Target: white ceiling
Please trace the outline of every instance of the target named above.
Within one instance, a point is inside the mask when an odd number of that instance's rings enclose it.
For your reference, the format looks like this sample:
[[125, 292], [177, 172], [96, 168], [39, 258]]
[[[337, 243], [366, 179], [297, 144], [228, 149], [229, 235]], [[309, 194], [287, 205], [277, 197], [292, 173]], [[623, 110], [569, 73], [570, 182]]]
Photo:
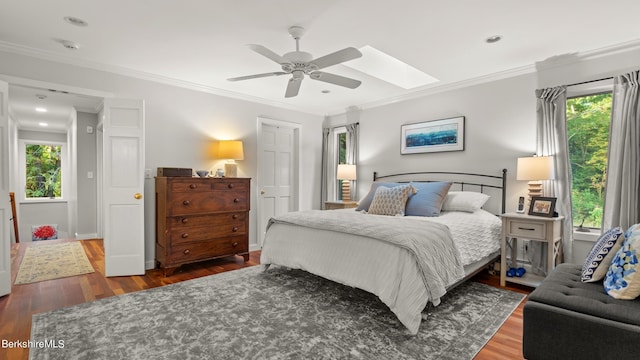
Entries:
[[[290, 108], [321, 115], [340, 113], [350, 106], [373, 106], [456, 83], [532, 71], [535, 63], [557, 55], [587, 53], [630, 44], [636, 46], [640, 38], [640, 28], [637, 24], [640, 0], [547, 0], [525, 1], [503, 0], [312, 0], [190, 0], [178, 2], [174, 0], [113, 0], [105, 1], [67, 0], [0, 0], [0, 49], [26, 53], [58, 61], [150, 79], [156, 79], [223, 95]], [[432, 85], [406, 90], [342, 65], [329, 66], [325, 71], [362, 80], [363, 85], [353, 90], [305, 78], [298, 97], [284, 99], [288, 75], [229, 83], [227, 78], [281, 70], [277, 64], [247, 48], [245, 44], [260, 44], [281, 55], [295, 49], [295, 43], [286, 31], [292, 24], [306, 27], [306, 33], [300, 41], [301, 49], [317, 57], [351, 46], [358, 48], [368, 45], [384, 52], [440, 80]], [[88, 21], [87, 27], [73, 26], [62, 19], [68, 15]], [[80, 44], [79, 50], [68, 50], [60, 44], [63, 39]], [[484, 39], [494, 35], [503, 35], [503, 41], [488, 45]], [[19, 95], [10, 90], [10, 104], [18, 101]]]

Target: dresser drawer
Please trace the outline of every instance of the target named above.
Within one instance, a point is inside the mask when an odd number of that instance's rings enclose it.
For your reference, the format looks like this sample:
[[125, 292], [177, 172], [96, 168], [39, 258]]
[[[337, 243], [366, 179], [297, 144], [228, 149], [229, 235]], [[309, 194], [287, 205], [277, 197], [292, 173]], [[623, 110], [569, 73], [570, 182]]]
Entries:
[[182, 263], [187, 263], [196, 260], [226, 256], [248, 252], [248, 241], [246, 236], [238, 236], [191, 243], [172, 246], [169, 256], [171, 262]]
[[203, 241], [207, 241], [212, 239], [237, 235], [247, 235], [247, 230], [245, 224], [241, 222], [234, 223], [213, 226], [187, 227], [180, 229], [173, 230], [169, 232], [170, 240], [173, 245], [178, 244]]
[[248, 189], [248, 182], [244, 181], [240, 181], [227, 180], [213, 183], [212, 188], [214, 190], [244, 190]]
[[243, 211], [241, 212], [231, 212], [216, 214], [194, 215], [186, 215], [167, 218], [167, 224], [170, 229], [178, 229], [199, 226], [212, 226], [236, 223], [244, 223], [247, 218], [247, 213]]
[[196, 214], [200, 213], [222, 211], [244, 211], [249, 210], [249, 201], [247, 191], [210, 191], [212, 192], [194, 193], [175, 193], [171, 194], [167, 211], [168, 215]]
[[508, 226], [509, 236], [520, 237], [532, 239], [546, 240], [546, 224], [539, 222], [529, 222], [525, 221], [511, 220]]
[[178, 181], [172, 181], [170, 184], [170, 192], [197, 192], [210, 191], [212, 190], [212, 186], [211, 182], [207, 181], [203, 181], [200, 179], [193, 178], [195, 179], [182, 180]]

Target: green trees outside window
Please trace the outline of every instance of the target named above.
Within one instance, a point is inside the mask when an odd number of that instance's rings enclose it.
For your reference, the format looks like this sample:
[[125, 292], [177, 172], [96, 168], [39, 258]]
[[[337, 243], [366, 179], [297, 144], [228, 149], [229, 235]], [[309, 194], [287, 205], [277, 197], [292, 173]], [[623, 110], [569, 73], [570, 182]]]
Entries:
[[61, 155], [62, 147], [58, 145], [50, 145], [26, 144], [26, 194], [26, 198], [39, 198], [48, 197], [50, 198], [61, 197], [61, 181], [62, 177], [61, 166]]
[[608, 153], [609, 133], [612, 99], [612, 93], [605, 93], [568, 99], [566, 113], [570, 160], [572, 175], [572, 212], [574, 224], [589, 228], [601, 228], [604, 200], [604, 191], [606, 180], [606, 172]]

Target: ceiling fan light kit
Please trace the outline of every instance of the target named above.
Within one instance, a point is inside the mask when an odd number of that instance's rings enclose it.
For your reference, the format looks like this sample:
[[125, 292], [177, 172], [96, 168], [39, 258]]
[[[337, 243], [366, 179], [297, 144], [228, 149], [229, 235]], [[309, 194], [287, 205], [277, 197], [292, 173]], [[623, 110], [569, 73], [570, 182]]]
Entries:
[[253, 44], [247, 45], [250, 49], [267, 58], [279, 64], [282, 71], [273, 72], [237, 77], [227, 79], [230, 81], [239, 81], [258, 78], [291, 74], [285, 93], [286, 98], [297, 96], [303, 79], [305, 74], [312, 79], [352, 89], [356, 88], [361, 85], [361, 81], [330, 73], [319, 71], [321, 69], [348, 61], [361, 57], [362, 53], [358, 49], [351, 47], [346, 48], [315, 59], [310, 53], [299, 50], [299, 41], [305, 31], [304, 27], [296, 26], [289, 27], [289, 34], [296, 40], [296, 50], [285, 54], [281, 56], [267, 48], [261, 45]]

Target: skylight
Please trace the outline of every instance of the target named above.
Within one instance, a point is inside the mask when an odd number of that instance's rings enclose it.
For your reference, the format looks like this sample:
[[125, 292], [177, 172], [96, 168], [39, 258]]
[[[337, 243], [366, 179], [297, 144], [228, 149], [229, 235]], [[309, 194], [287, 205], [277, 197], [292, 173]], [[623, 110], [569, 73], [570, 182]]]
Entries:
[[433, 83], [440, 81], [439, 80], [387, 54], [368, 45], [358, 49], [363, 53], [363, 57], [344, 63], [344, 65], [385, 81], [405, 89], [409, 89]]

